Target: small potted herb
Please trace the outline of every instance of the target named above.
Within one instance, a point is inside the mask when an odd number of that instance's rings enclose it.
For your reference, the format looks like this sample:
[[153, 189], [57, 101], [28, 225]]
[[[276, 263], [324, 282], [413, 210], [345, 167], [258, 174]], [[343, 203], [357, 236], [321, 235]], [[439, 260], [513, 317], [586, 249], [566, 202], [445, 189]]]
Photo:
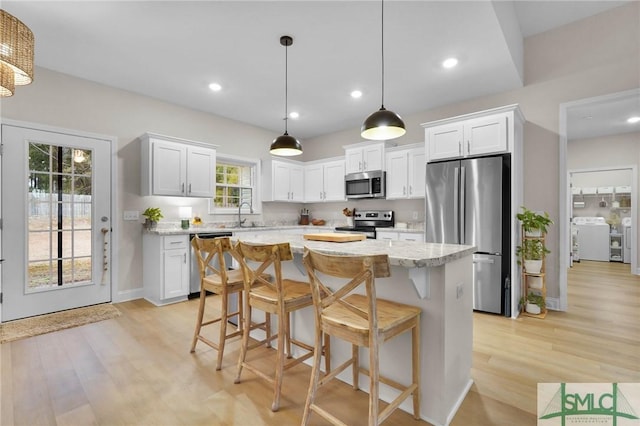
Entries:
[[545, 246], [542, 240], [536, 239], [525, 239], [521, 246], [516, 246], [516, 255], [518, 258], [518, 265], [524, 264], [525, 272], [535, 274], [541, 273], [540, 272], [544, 255], [550, 253], [550, 252]]
[[156, 207], [149, 207], [141, 214], [146, 218], [144, 225], [146, 229], [156, 229], [157, 223], [163, 216], [160, 208]]
[[520, 301], [520, 306], [524, 308], [527, 313], [536, 315], [542, 313], [546, 308], [546, 303], [544, 298], [541, 294], [529, 293], [526, 298], [522, 297]]
[[538, 237], [547, 232], [547, 227], [553, 223], [547, 212], [539, 214], [521, 205], [522, 212], [516, 214], [516, 218], [520, 221], [525, 232], [526, 236]]

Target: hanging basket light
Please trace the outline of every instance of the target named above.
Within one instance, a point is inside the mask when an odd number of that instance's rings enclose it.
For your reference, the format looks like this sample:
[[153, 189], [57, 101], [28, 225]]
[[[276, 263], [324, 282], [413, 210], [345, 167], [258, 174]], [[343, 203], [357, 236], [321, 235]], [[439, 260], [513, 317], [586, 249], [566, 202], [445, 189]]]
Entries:
[[22, 22], [4, 10], [0, 8], [0, 66], [0, 80], [2, 87], [0, 90], [0, 96], [11, 96], [14, 91], [14, 86], [30, 84], [33, 80], [34, 36], [31, 30]]

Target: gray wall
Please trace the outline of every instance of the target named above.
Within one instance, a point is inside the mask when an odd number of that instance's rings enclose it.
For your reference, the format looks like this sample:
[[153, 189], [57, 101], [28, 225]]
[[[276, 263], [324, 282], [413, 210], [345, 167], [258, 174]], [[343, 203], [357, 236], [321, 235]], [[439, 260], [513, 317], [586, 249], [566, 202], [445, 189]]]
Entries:
[[[520, 89], [483, 97], [404, 116], [408, 129], [407, 134], [397, 142], [403, 144], [425, 141], [420, 123], [514, 103], [519, 103], [526, 119], [524, 139], [524, 202], [531, 209], [548, 211], [554, 220], [558, 222], [558, 135], [559, 105], [565, 102], [639, 87], [640, 15], [640, 2], [633, 3], [567, 26], [525, 39], [525, 86]], [[149, 205], [159, 205], [176, 212], [182, 200], [139, 196], [139, 149], [135, 138], [148, 131], [220, 145], [219, 152], [238, 155], [259, 152], [266, 156], [268, 145], [276, 134], [252, 126], [155, 100], [43, 69], [37, 67], [34, 84], [21, 88], [14, 97], [2, 99], [2, 118], [7, 118], [115, 136], [118, 140], [118, 185], [116, 195], [120, 210], [142, 210]], [[141, 287], [141, 236], [139, 223], [122, 221], [119, 213], [118, 292], [124, 293]], [[361, 141], [358, 127], [349, 130], [303, 141], [305, 151], [302, 160], [310, 160], [343, 155], [342, 145]], [[547, 263], [549, 296], [558, 297], [558, 258], [552, 255]], [[410, 221], [409, 213], [422, 206], [418, 201], [392, 202], [402, 221]], [[294, 215], [300, 205], [284, 206], [280, 205], [265, 205], [265, 216], [273, 210], [280, 214]], [[335, 209], [328, 205], [312, 205], [312, 210], [331, 215], [342, 208], [342, 203], [334, 203]], [[549, 234], [549, 246], [553, 253], [558, 253], [558, 232], [555, 226]], [[204, 205], [194, 207], [207, 211]]]

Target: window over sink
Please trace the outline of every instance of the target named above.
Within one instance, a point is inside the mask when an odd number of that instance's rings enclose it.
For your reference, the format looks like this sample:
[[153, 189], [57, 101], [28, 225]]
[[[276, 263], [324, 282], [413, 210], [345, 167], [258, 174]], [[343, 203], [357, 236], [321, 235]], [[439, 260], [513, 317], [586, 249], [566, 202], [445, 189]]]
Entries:
[[[218, 153], [217, 157], [215, 178], [216, 182], [215, 197], [209, 201], [209, 214], [233, 214], [237, 213], [238, 206], [244, 203], [250, 203], [253, 207], [254, 214], [260, 212], [260, 203], [258, 187], [259, 165], [259, 160], [245, 158], [222, 154]], [[242, 210], [249, 214], [249, 207], [245, 204]]]

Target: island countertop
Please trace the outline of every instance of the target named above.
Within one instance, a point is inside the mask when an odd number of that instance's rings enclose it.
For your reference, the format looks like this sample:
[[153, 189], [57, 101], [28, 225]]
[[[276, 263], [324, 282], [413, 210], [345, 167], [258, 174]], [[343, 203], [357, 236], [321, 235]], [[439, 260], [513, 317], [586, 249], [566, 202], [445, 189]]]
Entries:
[[289, 242], [293, 253], [302, 253], [305, 246], [313, 250], [332, 255], [365, 255], [388, 254], [390, 265], [411, 268], [433, 267], [442, 265], [472, 254], [475, 250], [475, 246], [462, 245], [426, 243], [411, 241], [394, 241], [369, 239], [360, 241], [348, 242], [326, 242], [306, 240], [303, 235], [280, 233], [269, 233], [262, 235], [258, 234], [245, 237], [235, 236], [234, 239], [241, 239], [248, 243], [259, 243], [270, 244], [282, 242]]

